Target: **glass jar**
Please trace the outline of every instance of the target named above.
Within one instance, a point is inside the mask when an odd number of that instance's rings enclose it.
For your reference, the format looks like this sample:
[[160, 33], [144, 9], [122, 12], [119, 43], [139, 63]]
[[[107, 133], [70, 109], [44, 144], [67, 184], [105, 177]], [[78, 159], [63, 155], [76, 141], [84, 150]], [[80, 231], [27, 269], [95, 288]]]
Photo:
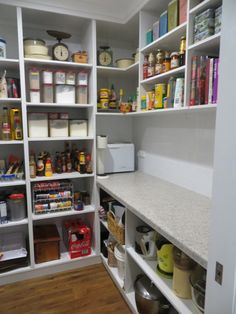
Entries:
[[182, 35], [180, 45], [179, 60], [179, 66], [181, 66], [185, 65], [185, 60], [186, 44], [186, 38], [187, 37], [183, 36]]
[[165, 51], [165, 54], [163, 62], [163, 72], [167, 72], [172, 68], [170, 67], [171, 63], [170, 53], [169, 51]]
[[177, 52], [173, 52], [171, 55], [171, 66], [170, 64], [171, 69], [174, 69], [179, 67], [179, 53]]
[[152, 52], [149, 54], [148, 61], [148, 77], [150, 77], [154, 76], [155, 72], [155, 58], [153, 53]]
[[163, 71], [163, 66], [164, 56], [164, 52], [162, 50], [158, 49], [157, 51], [156, 58], [155, 71], [155, 75], [161, 74]]

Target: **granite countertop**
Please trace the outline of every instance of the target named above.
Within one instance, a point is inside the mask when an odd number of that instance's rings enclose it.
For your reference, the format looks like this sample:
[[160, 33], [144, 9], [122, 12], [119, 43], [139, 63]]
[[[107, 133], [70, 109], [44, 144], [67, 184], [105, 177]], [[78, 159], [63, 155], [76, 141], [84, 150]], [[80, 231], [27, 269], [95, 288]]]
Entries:
[[193, 259], [205, 268], [207, 267], [209, 228], [210, 202], [209, 198], [158, 178], [139, 172], [132, 173], [112, 174], [106, 179], [101, 179], [97, 178], [97, 184], [120, 202], [140, 218], [155, 229], [175, 245], [181, 249]]

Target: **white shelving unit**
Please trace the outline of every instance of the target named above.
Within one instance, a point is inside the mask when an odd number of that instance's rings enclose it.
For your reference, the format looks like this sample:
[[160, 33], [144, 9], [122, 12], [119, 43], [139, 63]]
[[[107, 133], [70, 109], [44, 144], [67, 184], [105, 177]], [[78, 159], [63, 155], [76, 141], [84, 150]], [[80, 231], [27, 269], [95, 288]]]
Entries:
[[93, 104], [68, 104], [54, 103], [37, 103], [39, 104], [34, 103], [26, 102], [26, 106], [29, 107], [48, 107], [46, 108], [53, 107], [51, 108], [56, 107], [54, 108], [62, 107], [79, 109], [86, 108], [93, 108]]
[[92, 69], [93, 65], [91, 64], [87, 64], [71, 62], [67, 61], [65, 62], [61, 61], [49, 60], [42, 60], [38, 59], [24, 58], [25, 63], [28, 64], [38, 66], [36, 65], [41, 65], [49, 67], [54, 67], [56, 66], [58, 68], [64, 67], [62, 68], [68, 67], [77, 68]]
[[51, 142], [56, 141], [79, 141], [92, 140], [95, 138], [92, 136], [88, 136], [84, 137], [56, 137], [42, 138], [38, 137], [40, 138], [28, 138], [28, 141], [31, 142], [36, 142], [53, 141]]
[[27, 225], [28, 223], [28, 219], [21, 219], [23, 220], [15, 221], [9, 221], [8, 223], [0, 224], [0, 229], [4, 228], [17, 227], [15, 226]]

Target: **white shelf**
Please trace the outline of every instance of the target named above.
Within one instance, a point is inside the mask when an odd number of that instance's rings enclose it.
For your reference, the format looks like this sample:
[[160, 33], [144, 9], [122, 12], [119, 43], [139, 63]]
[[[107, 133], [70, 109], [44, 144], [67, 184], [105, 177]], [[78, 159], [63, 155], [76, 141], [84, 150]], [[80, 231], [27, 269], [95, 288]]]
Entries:
[[162, 277], [158, 275], [156, 271], [157, 261], [149, 261], [145, 260], [138, 254], [137, 254], [133, 248], [127, 248], [128, 253], [143, 271], [151, 280], [161, 292], [171, 303], [176, 309], [179, 313], [191, 314], [196, 312], [193, 302], [190, 300], [181, 299], [175, 295], [175, 294], [172, 289], [172, 279], [167, 279]]
[[0, 98], [0, 103], [20, 103], [21, 102], [21, 98]]
[[22, 220], [16, 221], [11, 221], [13, 222], [9, 221], [9, 222], [4, 224], [0, 224], [0, 229], [3, 228], [8, 228], [22, 225], [26, 225], [28, 224], [28, 220], [27, 218]]
[[32, 64], [40, 66], [40, 65], [45, 66], [53, 66], [60, 67], [58, 66], [65, 67], [84, 68], [90, 69], [92, 68], [92, 64], [86, 64], [71, 62], [66, 62], [51, 60], [36, 59], [30, 58], [24, 58], [25, 64], [27, 64], [32, 65]]
[[4, 273], [0, 273], [0, 278], [3, 277], [11, 275], [14, 275], [22, 273], [29, 271], [32, 271], [33, 270], [31, 266], [27, 266], [25, 267], [17, 268], [17, 269], [9, 271]]
[[94, 174], [81, 174], [77, 172], [71, 172], [71, 173], [53, 174], [54, 175], [50, 177], [42, 176], [43, 177], [30, 178], [30, 181], [33, 182], [49, 181], [54, 180], [72, 179], [78, 179], [83, 178], [94, 177]]
[[217, 34], [211, 36], [201, 41], [197, 42], [193, 44], [188, 47], [188, 50], [192, 51], [196, 50], [207, 53], [212, 52], [217, 53], [219, 50], [220, 43], [221, 33], [217, 33]]
[[202, 12], [206, 9], [214, 7], [215, 8], [221, 4], [222, 2], [222, 0], [204, 0], [204, 1], [192, 8], [189, 12], [192, 16], [192, 14], [197, 15], [195, 14], [200, 13]]
[[83, 210], [79, 211], [72, 210], [68, 211], [64, 211], [52, 213], [44, 214], [32, 214], [32, 219], [35, 221], [39, 220], [43, 220], [53, 218], [57, 218], [71, 216], [75, 216], [90, 213], [94, 213], [95, 211], [95, 210], [94, 206], [90, 205], [86, 206], [85, 206]]
[[0, 68], [5, 68], [7, 70], [18, 70], [19, 68], [19, 60], [17, 59], [0, 59]]
[[140, 83], [143, 84], [154, 84], [160, 82], [166, 81], [172, 76], [176, 77], [180, 75], [178, 74], [184, 74], [185, 70], [185, 66], [186, 65], [182, 66], [164, 73], [151, 77], [141, 81]]
[[97, 66], [97, 73], [100, 74], [108, 75], [112, 74], [116, 74], [116, 75], [121, 73], [125, 74], [130, 73], [137, 73], [138, 75], [139, 62], [137, 62], [133, 64], [126, 68], [111, 67]]
[[138, 313], [138, 312], [135, 299], [135, 292], [133, 291], [125, 294], [126, 298], [126, 300], [128, 304], [134, 313]]
[[4, 141], [0, 140], [0, 145], [12, 145], [23, 144], [23, 140], [16, 140]]
[[26, 183], [26, 181], [24, 180], [11, 180], [13, 181], [8, 181], [6, 182], [0, 181], [0, 188], [3, 187], [7, 187], [18, 186], [25, 185]]
[[76, 262], [80, 260], [84, 260], [88, 259], [92, 257], [95, 257], [96, 255], [95, 251], [91, 250], [91, 254], [87, 256], [71, 259], [69, 254], [70, 253], [66, 252], [61, 253], [60, 259], [56, 260], [54, 260], [47, 262], [36, 264], [35, 265], [35, 269], [39, 269], [48, 267], [53, 266], [55, 266], [63, 264]]
[[27, 101], [26, 106], [31, 107], [54, 107], [73, 108], [77, 108], [75, 109], [82, 108], [92, 108], [93, 106], [93, 104], [70, 104], [64, 103], [66, 104], [56, 103], [34, 103], [28, 102]]
[[116, 267], [110, 267], [108, 264], [108, 259], [106, 258], [101, 254], [101, 257], [104, 265], [108, 272], [111, 276], [112, 278], [119, 290], [123, 290], [124, 282], [122, 279], [121, 280], [118, 274], [118, 268]]
[[177, 44], [179, 47], [180, 37], [186, 34], [186, 27], [187, 23], [185, 22], [161, 37], [157, 39], [148, 45], [141, 49], [141, 53], [146, 54], [147, 54], [152, 51], [154, 51], [158, 48], [166, 49], [171, 50], [175, 48]]
[[28, 141], [31, 142], [41, 142], [41, 141], [43, 142], [48, 141], [52, 142], [53, 141], [79, 141], [88, 140], [92, 140], [95, 138], [92, 136], [88, 136], [86, 137], [56, 137], [40, 138], [28, 138]]
[[115, 112], [97, 112], [96, 115], [99, 116], [127, 116], [131, 114], [129, 113]]

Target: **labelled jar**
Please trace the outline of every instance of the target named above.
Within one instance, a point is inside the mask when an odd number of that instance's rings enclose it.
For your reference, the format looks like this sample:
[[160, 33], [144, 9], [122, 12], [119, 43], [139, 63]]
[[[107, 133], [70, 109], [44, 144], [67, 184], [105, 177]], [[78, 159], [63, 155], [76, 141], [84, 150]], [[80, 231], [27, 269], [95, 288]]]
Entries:
[[163, 63], [163, 72], [168, 72], [171, 68], [171, 62], [170, 53], [169, 51], [165, 51], [165, 53]]
[[171, 57], [170, 55], [171, 59], [171, 69], [174, 69], [179, 67], [179, 53], [177, 52], [172, 52]]
[[40, 88], [40, 72], [39, 70], [35, 68], [31, 68], [29, 71], [29, 85], [31, 90], [39, 90]]

